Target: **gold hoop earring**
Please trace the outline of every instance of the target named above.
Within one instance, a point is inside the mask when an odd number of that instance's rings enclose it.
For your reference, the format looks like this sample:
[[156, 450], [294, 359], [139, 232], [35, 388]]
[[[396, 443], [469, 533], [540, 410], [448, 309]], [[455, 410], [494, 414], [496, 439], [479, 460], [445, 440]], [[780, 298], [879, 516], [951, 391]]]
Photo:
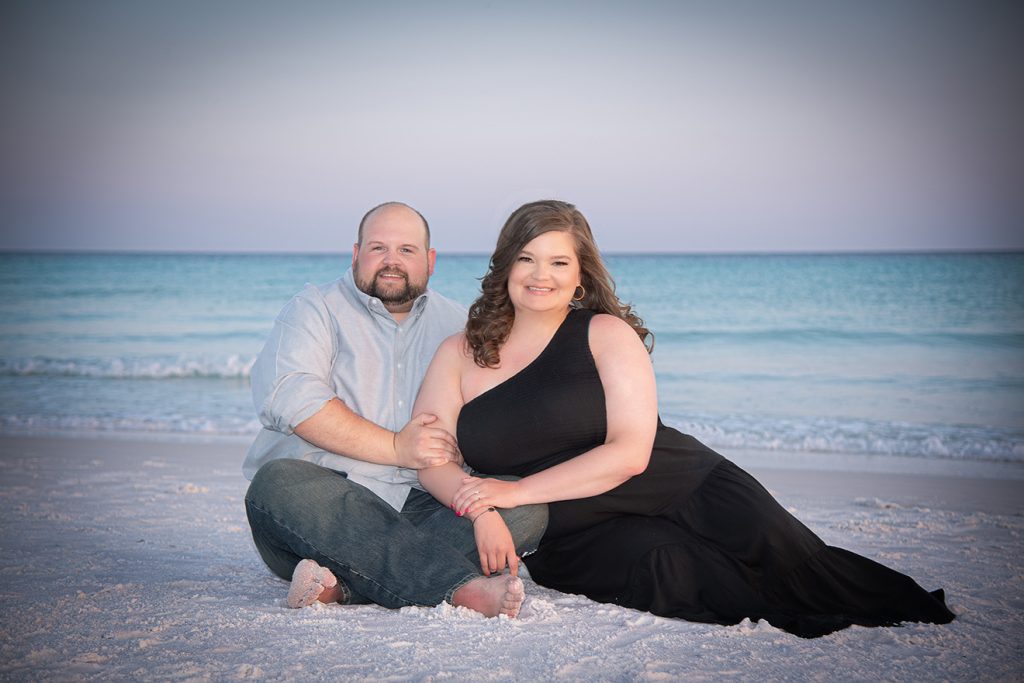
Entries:
[[575, 290], [574, 292], [573, 301], [582, 301], [586, 294], [585, 288], [581, 285], [577, 285], [578, 290], [582, 290], [579, 296], [575, 296]]

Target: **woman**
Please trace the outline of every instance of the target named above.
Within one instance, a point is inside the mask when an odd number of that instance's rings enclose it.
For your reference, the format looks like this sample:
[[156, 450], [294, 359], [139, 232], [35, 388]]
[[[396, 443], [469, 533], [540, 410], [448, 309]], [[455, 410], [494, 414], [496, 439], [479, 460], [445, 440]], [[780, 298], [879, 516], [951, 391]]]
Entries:
[[471, 307], [466, 332], [443, 342], [427, 374], [414, 411], [436, 413], [445, 428], [455, 431], [466, 462], [479, 472], [522, 476], [517, 482], [469, 477], [455, 464], [420, 471], [420, 482], [441, 501], [474, 521], [481, 560], [491, 572], [514, 566], [514, 549], [495, 509], [549, 502], [549, 525], [537, 552], [525, 559], [532, 577], [541, 585], [667, 616], [724, 624], [759, 618], [805, 638], [823, 635], [853, 624], [886, 625], [903, 621], [950, 622], [955, 616], [946, 608], [942, 592], [928, 593], [908, 577], [849, 551], [830, 547], [780, 506], [754, 478], [693, 438], [661, 424], [657, 414], [655, 379], [645, 343], [650, 334], [638, 317], [618, 300], [585, 218], [570, 203], [541, 201], [519, 207], [504, 225], [482, 286], [482, 295]]

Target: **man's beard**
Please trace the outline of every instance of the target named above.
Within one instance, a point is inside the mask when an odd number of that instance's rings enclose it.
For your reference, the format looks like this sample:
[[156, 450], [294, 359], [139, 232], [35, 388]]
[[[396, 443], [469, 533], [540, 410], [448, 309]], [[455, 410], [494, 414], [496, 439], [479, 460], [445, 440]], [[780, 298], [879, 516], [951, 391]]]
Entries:
[[[372, 277], [367, 280], [356, 278], [357, 287], [362, 291], [370, 296], [378, 298], [384, 304], [397, 305], [409, 303], [425, 292], [426, 283], [410, 283], [408, 274], [397, 268], [385, 268], [378, 270]], [[399, 275], [403, 278], [400, 286], [398, 280], [390, 280], [382, 281], [380, 275], [384, 274]]]

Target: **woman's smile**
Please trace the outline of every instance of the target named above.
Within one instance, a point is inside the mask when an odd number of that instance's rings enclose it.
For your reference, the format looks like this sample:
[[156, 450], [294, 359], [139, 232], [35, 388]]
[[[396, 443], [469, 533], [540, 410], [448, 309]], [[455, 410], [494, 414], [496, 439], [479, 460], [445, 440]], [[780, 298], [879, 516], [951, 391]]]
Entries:
[[580, 270], [574, 237], [570, 233], [562, 231], [551, 231], [537, 236], [526, 244], [515, 259], [509, 274], [508, 285], [509, 295], [514, 306], [529, 308], [542, 307], [537, 310], [561, 310], [569, 306], [573, 295], [580, 282]]

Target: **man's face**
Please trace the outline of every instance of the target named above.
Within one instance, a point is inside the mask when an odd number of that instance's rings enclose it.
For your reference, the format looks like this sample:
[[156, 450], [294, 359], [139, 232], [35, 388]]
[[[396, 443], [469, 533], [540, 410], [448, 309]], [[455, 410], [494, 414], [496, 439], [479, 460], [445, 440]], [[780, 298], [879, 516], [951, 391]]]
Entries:
[[362, 242], [354, 245], [353, 256], [354, 279], [358, 288], [366, 294], [379, 298], [391, 314], [411, 311], [412, 302], [425, 291], [428, 280], [433, 271], [436, 256], [435, 251], [426, 247], [426, 231], [422, 221], [415, 212], [400, 206], [389, 206], [374, 212], [364, 225]]

